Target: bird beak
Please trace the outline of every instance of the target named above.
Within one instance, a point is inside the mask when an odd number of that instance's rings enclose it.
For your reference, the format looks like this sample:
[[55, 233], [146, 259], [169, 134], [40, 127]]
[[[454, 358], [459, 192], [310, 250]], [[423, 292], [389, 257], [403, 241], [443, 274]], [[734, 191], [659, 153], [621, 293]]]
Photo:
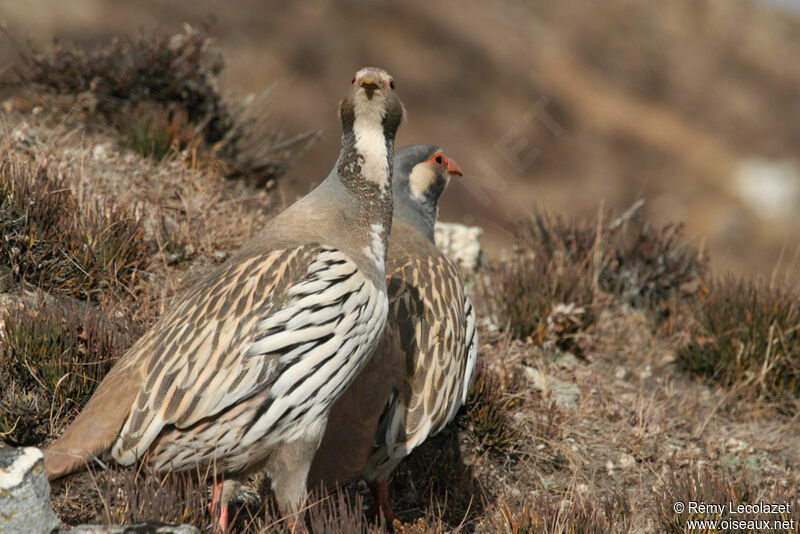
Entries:
[[374, 73], [368, 72], [361, 78], [356, 80], [356, 82], [359, 86], [365, 90], [366, 95], [369, 100], [371, 100], [373, 96], [375, 91], [379, 88], [379, 78]]
[[451, 158], [447, 158], [447, 170], [448, 174], [455, 175], [463, 176], [462, 170], [457, 162]]

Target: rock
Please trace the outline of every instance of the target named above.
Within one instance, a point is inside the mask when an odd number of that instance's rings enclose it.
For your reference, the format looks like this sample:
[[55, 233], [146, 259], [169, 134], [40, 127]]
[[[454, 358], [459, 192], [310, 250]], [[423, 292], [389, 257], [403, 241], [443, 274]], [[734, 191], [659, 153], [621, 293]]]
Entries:
[[11, 140], [17, 144], [21, 148], [30, 148], [36, 143], [36, 132], [27, 122], [23, 121], [11, 132], [10, 136]]
[[635, 458], [631, 455], [623, 452], [618, 457], [616, 463], [612, 460], [607, 460], [605, 466], [608, 471], [611, 472], [618, 470], [628, 469], [635, 466], [637, 462]]
[[573, 369], [577, 367], [580, 363], [579, 359], [573, 353], [556, 349], [554, 352], [552, 359], [554, 363], [563, 369]]
[[619, 458], [617, 462], [618, 466], [622, 469], [627, 469], [636, 465], [636, 459], [632, 455], [625, 453], [621, 453]]
[[742, 440], [733, 437], [729, 437], [725, 443], [725, 447], [727, 451], [734, 454], [738, 453], [747, 452], [752, 452], [753, 450], [748, 443]]
[[474, 272], [480, 266], [481, 254], [480, 239], [483, 233], [483, 229], [479, 227], [472, 227], [455, 223], [436, 222], [434, 236], [437, 248], [457, 262], [464, 272]]
[[547, 377], [541, 373], [538, 369], [528, 366], [524, 368], [526, 377], [531, 381], [534, 388], [541, 391], [550, 391], [554, 394], [556, 403], [560, 407], [570, 409], [576, 408], [578, 399], [580, 395], [580, 388], [575, 384], [562, 381], [551, 377]]
[[200, 530], [194, 526], [188, 525], [177, 525], [157, 523], [143, 523], [134, 525], [116, 526], [80, 525], [72, 528], [68, 534], [200, 534]]
[[773, 160], [765, 158], [748, 158], [738, 163], [734, 172], [733, 181], [736, 192], [755, 214], [764, 219], [777, 219], [792, 216], [800, 205], [800, 170], [790, 161]]
[[7, 533], [48, 534], [57, 530], [61, 522], [52, 509], [50, 501], [50, 487], [45, 473], [43, 453], [38, 448], [29, 447], [25, 448], [8, 448], [0, 449], [0, 532]]
[[653, 370], [651, 365], [649, 364], [645, 364], [639, 371], [639, 375], [640, 379], [644, 380], [651, 377], [653, 374]]
[[91, 153], [91, 157], [96, 160], [105, 160], [110, 159], [113, 152], [113, 150], [109, 143], [98, 143], [92, 148]]

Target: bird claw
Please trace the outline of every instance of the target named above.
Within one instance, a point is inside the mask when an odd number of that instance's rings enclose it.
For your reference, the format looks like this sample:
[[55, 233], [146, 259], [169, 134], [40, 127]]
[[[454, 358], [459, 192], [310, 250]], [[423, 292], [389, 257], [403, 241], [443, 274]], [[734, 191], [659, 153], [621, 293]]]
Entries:
[[287, 523], [292, 534], [309, 534], [309, 532], [303, 521], [296, 522], [291, 519], [287, 519]]

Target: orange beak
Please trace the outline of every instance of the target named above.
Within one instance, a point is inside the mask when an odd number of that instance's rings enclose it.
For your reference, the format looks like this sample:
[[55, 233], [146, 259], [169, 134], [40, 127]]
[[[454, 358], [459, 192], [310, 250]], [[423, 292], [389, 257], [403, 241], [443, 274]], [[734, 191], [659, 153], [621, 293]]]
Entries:
[[455, 174], [460, 176], [464, 176], [462, 170], [457, 162], [453, 159], [447, 157], [447, 172], [450, 174]]

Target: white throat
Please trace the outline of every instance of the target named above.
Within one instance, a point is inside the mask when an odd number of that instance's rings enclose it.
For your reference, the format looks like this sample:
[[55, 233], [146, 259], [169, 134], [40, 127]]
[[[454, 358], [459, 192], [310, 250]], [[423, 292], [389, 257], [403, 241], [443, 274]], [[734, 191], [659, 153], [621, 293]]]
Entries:
[[362, 168], [362, 176], [367, 180], [379, 185], [384, 193], [389, 187], [389, 175], [387, 147], [382, 125], [383, 117], [383, 99], [376, 95], [371, 102], [364, 97], [356, 101], [356, 116], [353, 127], [355, 149], [365, 159]]
[[385, 229], [383, 225], [379, 223], [371, 224], [369, 235], [369, 244], [363, 250], [366, 256], [372, 260], [381, 276], [385, 276], [386, 251], [384, 245], [384, 235]]
[[411, 198], [419, 202], [423, 202], [426, 194], [436, 179], [436, 175], [429, 164], [423, 163], [414, 166], [409, 175], [409, 186]]

